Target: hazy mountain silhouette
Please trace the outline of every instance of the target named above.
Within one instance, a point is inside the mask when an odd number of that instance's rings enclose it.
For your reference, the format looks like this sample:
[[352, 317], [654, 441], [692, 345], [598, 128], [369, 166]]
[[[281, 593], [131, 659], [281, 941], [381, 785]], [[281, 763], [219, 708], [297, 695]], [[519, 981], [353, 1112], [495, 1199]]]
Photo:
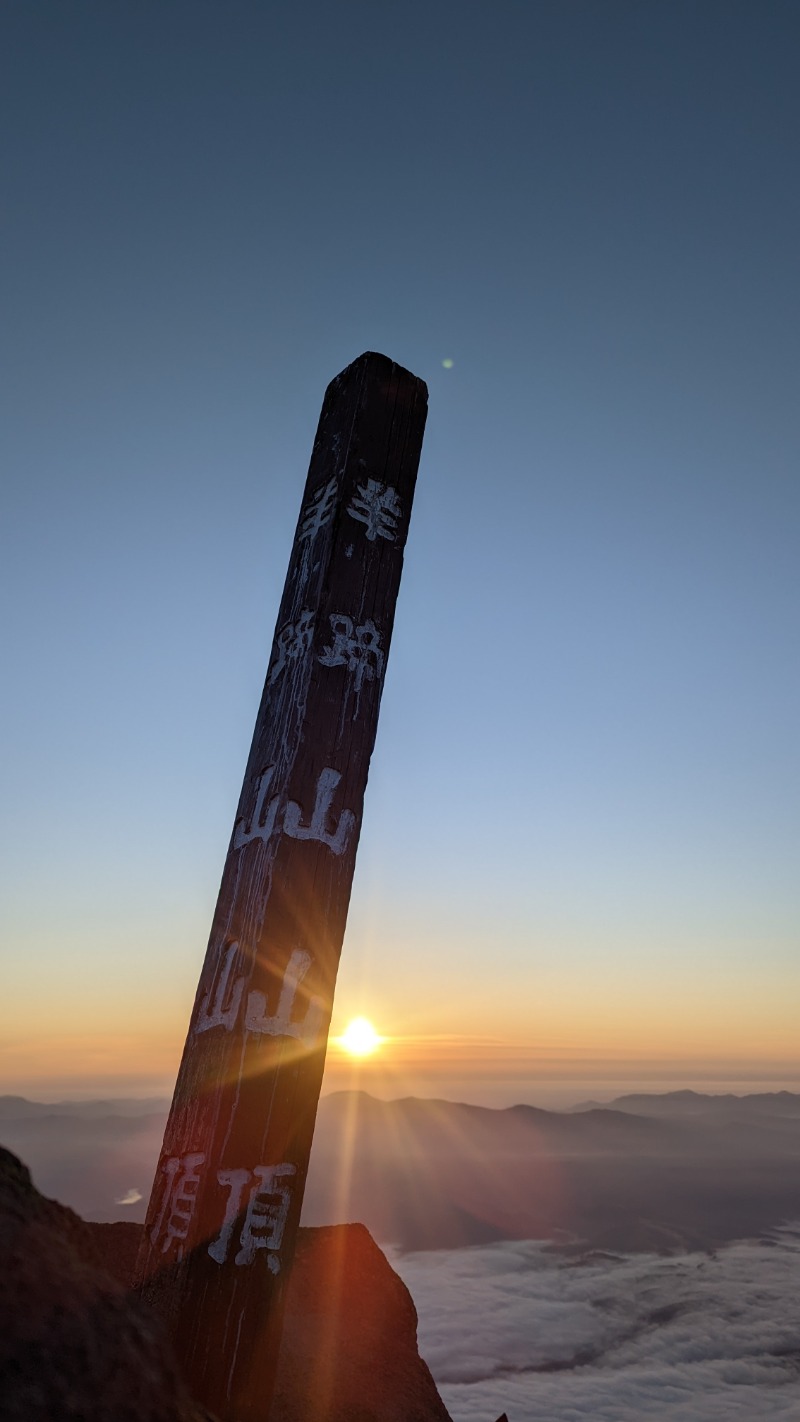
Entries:
[[[156, 1099], [146, 1102], [116, 1101], [37, 1104], [17, 1097], [1, 1097], [0, 1102], [0, 1143], [28, 1162], [36, 1185], [43, 1193], [67, 1205], [86, 1218], [105, 1222], [121, 1219], [143, 1221], [170, 1103]], [[137, 1193], [145, 1198], [125, 1207], [116, 1202]]]
[[102, 1118], [113, 1116], [136, 1117], [168, 1112], [170, 1102], [169, 1098], [125, 1098], [90, 1101], [63, 1101], [55, 1103], [32, 1102], [23, 1097], [7, 1095], [0, 1097], [0, 1122], [7, 1120], [39, 1120], [52, 1115], [76, 1117], [83, 1119]]
[[655, 1095], [641, 1093], [624, 1095], [606, 1103], [588, 1101], [570, 1109], [575, 1113], [583, 1113], [592, 1110], [612, 1110], [652, 1116], [721, 1115], [766, 1115], [775, 1117], [800, 1118], [800, 1095], [786, 1091], [738, 1096], [731, 1093], [719, 1094], [703, 1094], [688, 1089]]
[[786, 1219], [800, 1217], [800, 1119], [755, 1106], [736, 1115], [658, 1110], [647, 1116], [605, 1107], [568, 1114], [523, 1106], [499, 1110], [429, 1100], [377, 1101], [361, 1093], [342, 1093], [327, 1098], [321, 1105], [306, 1196], [306, 1219], [362, 1219], [379, 1239], [409, 1248], [454, 1247], [500, 1238], [543, 1238], [615, 1250], [711, 1248], [727, 1240], [756, 1234]]
[[[441, 1248], [506, 1239], [547, 1239], [618, 1251], [711, 1248], [730, 1239], [749, 1237], [800, 1215], [800, 1096], [784, 1092], [741, 1097], [678, 1092], [655, 1096], [637, 1094], [563, 1113], [522, 1105], [501, 1110], [419, 1098], [383, 1102], [359, 1092], [341, 1092], [321, 1100], [304, 1210], [306, 1224], [363, 1221], [379, 1240], [409, 1248]], [[38, 1187], [94, 1220], [143, 1219], [163, 1133], [168, 1103], [116, 1101], [46, 1105], [0, 1097], [0, 1141], [29, 1161]]]

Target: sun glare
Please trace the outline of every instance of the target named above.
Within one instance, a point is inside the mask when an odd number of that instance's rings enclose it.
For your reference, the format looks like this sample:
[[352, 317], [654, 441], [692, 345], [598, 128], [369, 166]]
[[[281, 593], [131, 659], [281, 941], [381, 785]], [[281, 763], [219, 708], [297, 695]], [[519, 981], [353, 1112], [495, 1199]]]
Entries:
[[338, 1040], [343, 1049], [353, 1056], [360, 1057], [369, 1055], [376, 1050], [382, 1040], [371, 1023], [363, 1017], [358, 1017], [350, 1022]]

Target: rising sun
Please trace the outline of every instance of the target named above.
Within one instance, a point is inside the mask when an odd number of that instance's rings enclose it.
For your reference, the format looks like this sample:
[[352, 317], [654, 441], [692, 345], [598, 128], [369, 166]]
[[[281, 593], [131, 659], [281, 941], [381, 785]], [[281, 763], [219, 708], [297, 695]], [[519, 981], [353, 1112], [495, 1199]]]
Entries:
[[338, 1040], [343, 1049], [351, 1055], [359, 1057], [369, 1055], [374, 1052], [383, 1040], [369, 1021], [363, 1017], [357, 1017], [350, 1022]]

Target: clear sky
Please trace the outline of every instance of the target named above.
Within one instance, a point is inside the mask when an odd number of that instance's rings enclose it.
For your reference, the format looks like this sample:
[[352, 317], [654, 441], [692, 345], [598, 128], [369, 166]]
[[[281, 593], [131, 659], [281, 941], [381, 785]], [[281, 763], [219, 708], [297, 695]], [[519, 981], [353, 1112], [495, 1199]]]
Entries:
[[3, 228], [2, 578], [7, 632], [0, 720], [3, 873], [0, 1089], [42, 1096], [169, 1092], [182, 1046], [244, 768], [320, 404], [328, 379], [366, 348], [383, 351], [428, 381], [430, 410], [337, 996], [335, 1030], [361, 1011], [391, 1040], [359, 1079], [384, 1091], [535, 1101], [612, 1084], [799, 1083], [798, 480], [800, 13], [794, 0], [421, 0], [274, 5], [236, 0], [6, 0], [0, 19]]

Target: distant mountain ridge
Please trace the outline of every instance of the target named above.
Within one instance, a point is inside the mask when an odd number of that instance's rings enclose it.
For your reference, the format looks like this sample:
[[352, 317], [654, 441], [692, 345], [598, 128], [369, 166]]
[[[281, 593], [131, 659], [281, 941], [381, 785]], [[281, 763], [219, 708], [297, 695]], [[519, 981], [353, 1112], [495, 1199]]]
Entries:
[[691, 1089], [656, 1094], [642, 1093], [626, 1094], [608, 1102], [588, 1101], [569, 1108], [573, 1114], [596, 1110], [609, 1110], [654, 1115], [698, 1115], [713, 1112], [759, 1113], [780, 1116], [800, 1117], [800, 1094], [787, 1091], [738, 1095], [731, 1093], [698, 1093]]
[[619, 1251], [711, 1249], [731, 1239], [756, 1235], [788, 1219], [800, 1219], [800, 1116], [754, 1109], [748, 1114], [681, 1113], [673, 1108], [641, 1115], [613, 1104], [562, 1114], [524, 1105], [501, 1110], [419, 1098], [382, 1102], [359, 1092], [332, 1095], [321, 1102], [303, 1217], [311, 1224], [326, 1219], [362, 1219], [379, 1239], [409, 1249], [455, 1247], [498, 1239], [531, 1238]]
[[[383, 1102], [363, 1092], [335, 1092], [320, 1101], [303, 1217], [307, 1225], [363, 1221], [379, 1240], [409, 1249], [454, 1247], [502, 1239], [535, 1238], [621, 1251], [705, 1248], [761, 1232], [800, 1215], [800, 1095], [788, 1092], [718, 1097], [683, 1091], [652, 1095], [638, 1093], [560, 1113], [525, 1104], [501, 1109], [415, 1097]], [[35, 1103], [0, 1097], [0, 1141], [30, 1161], [38, 1187], [93, 1220], [143, 1220], [167, 1115], [167, 1101]]]
[[115, 1116], [132, 1117], [169, 1112], [170, 1098], [115, 1098], [104, 1100], [66, 1100], [50, 1103], [35, 1102], [20, 1096], [6, 1095], [0, 1097], [0, 1121], [11, 1120], [40, 1119], [47, 1116], [67, 1116], [85, 1119]]
[[[469, 1103], [448, 1102], [444, 1104], [476, 1111], [511, 1112], [535, 1112], [547, 1117], [579, 1114], [591, 1111], [616, 1111], [647, 1115], [677, 1112], [683, 1114], [726, 1108], [741, 1108], [778, 1114], [800, 1115], [800, 1093], [785, 1091], [738, 1094], [732, 1093], [702, 1093], [689, 1089], [658, 1093], [630, 1093], [605, 1101], [590, 1099], [559, 1111], [526, 1103], [500, 1108], [474, 1106]], [[83, 1118], [115, 1116], [130, 1117], [168, 1113], [170, 1097], [116, 1098], [41, 1102], [10, 1094], [0, 1096], [0, 1121], [65, 1115]], [[327, 1094], [322, 1100], [352, 1094], [340, 1091]], [[428, 1101], [436, 1098], [407, 1097], [398, 1099]]]

